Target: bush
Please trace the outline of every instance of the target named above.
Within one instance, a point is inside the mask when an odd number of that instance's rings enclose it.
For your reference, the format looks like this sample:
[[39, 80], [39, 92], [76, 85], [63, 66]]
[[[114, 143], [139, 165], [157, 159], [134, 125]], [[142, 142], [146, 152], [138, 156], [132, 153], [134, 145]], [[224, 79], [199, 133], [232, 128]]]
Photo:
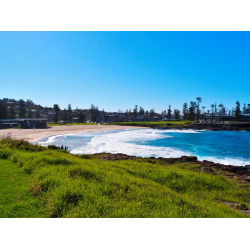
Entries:
[[58, 146], [54, 145], [48, 145], [48, 149], [56, 150], [60, 149]]
[[4, 150], [0, 150], [0, 158], [5, 159], [7, 159], [12, 153], [13, 152], [9, 149], [2, 149]]
[[14, 148], [17, 149], [25, 150], [33, 152], [38, 152], [46, 150], [47, 149], [43, 147], [36, 144], [32, 144], [26, 141], [22, 140], [13, 140], [9, 138], [8, 139], [4, 139], [0, 141], [0, 147], [4, 148], [8, 147], [12, 149]]

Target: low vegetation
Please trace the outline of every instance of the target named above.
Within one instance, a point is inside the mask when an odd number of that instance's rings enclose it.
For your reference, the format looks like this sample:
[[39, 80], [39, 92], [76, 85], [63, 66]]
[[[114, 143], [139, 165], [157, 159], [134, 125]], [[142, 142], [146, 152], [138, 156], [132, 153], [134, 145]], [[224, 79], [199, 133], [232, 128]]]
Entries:
[[97, 123], [60, 123], [62, 124], [56, 123], [47, 123], [47, 126], [60, 126], [75, 125], [97, 125]]
[[190, 122], [187, 120], [183, 120], [179, 121], [164, 121], [146, 122], [115, 122], [111, 124], [116, 125], [120, 125], [135, 126], [149, 126], [156, 125], [160, 127], [172, 126], [173, 127], [184, 127], [186, 125], [190, 125]]
[[0, 140], [0, 169], [1, 173], [0, 186], [0, 217], [94, 217], [98, 218], [103, 217], [212, 217], [249, 217], [243, 213], [228, 206], [227, 202], [236, 203], [248, 208], [250, 204], [250, 188], [248, 184], [239, 183], [234, 179], [229, 179], [216, 171], [209, 173], [203, 172], [201, 166], [187, 163], [168, 163], [151, 159], [137, 158], [133, 160], [106, 161], [98, 159], [95, 155], [73, 156], [65, 150], [51, 149], [21, 141], [14, 141], [10, 139]]

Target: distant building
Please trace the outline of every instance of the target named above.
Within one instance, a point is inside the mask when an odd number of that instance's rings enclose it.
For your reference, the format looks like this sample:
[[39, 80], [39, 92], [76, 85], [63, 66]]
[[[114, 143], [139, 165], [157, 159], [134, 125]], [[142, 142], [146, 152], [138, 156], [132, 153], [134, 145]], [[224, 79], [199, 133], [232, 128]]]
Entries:
[[72, 118], [73, 123], [78, 123], [79, 122], [79, 118], [75, 117]]
[[17, 126], [23, 128], [27, 129], [32, 128], [46, 128], [47, 124], [47, 118], [22, 118], [18, 119], [0, 119], [0, 129], [7, 128], [12, 128]]
[[239, 121], [244, 122], [250, 122], [250, 114], [241, 114], [239, 117]]
[[121, 115], [117, 114], [112, 114], [114, 115], [101, 115], [96, 117], [96, 122], [101, 123], [117, 122], [122, 121], [122, 119]]
[[138, 118], [140, 117], [136, 118], [132, 117], [128, 119], [130, 122], [140, 122], [149, 121], [147, 122], [154, 121], [158, 121], [159, 120], [158, 117], [148, 117]]
[[[212, 119], [216, 121], [235, 121], [235, 116], [233, 115], [222, 114], [216, 113], [212, 115], [211, 112], [210, 114], [206, 114], [206, 119], [208, 120], [212, 120]], [[239, 117], [238, 121], [241, 122], [250, 122], [250, 114], [240, 114]]]

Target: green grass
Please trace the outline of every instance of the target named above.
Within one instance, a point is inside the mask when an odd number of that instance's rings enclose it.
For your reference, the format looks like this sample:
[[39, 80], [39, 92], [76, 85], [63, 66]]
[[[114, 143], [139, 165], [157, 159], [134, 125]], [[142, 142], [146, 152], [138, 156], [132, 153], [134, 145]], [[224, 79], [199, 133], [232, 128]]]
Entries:
[[211, 217], [248, 217], [222, 203], [226, 201], [233, 202], [250, 206], [250, 190], [249, 185], [239, 183], [217, 173], [213, 175], [203, 172], [200, 166], [186, 163], [179, 163], [171, 164], [150, 159], [123, 160], [110, 162], [100, 160], [91, 155], [75, 156], [70, 154], [65, 151], [48, 149], [37, 145], [32, 145], [22, 141], [13, 141], [8, 139], [0, 141], [0, 166], [1, 171], [0, 192], [0, 217], [94, 217], [98, 218], [109, 217], [124, 217], [128, 218], [133, 217]]
[[179, 126], [177, 127], [182, 126], [184, 126], [188, 124], [190, 124], [190, 122], [186, 120], [181, 120], [183, 121], [163, 121], [147, 122], [115, 122], [111, 124], [116, 125], [129, 125], [134, 126], [132, 125], [143, 126], [148, 126], [155, 125], [163, 127], [166, 126], [174, 126], [172, 127]]
[[74, 125], [97, 125], [97, 123], [67, 123], [63, 124], [51, 123], [47, 123], [47, 126], [59, 126]]
[[21, 217], [46, 217], [46, 209], [40, 200], [35, 198], [33, 194], [29, 191], [30, 185], [30, 176], [25, 173], [18, 165], [10, 161], [0, 159], [0, 177], [1, 175], [0, 184], [0, 217], [14, 218]]

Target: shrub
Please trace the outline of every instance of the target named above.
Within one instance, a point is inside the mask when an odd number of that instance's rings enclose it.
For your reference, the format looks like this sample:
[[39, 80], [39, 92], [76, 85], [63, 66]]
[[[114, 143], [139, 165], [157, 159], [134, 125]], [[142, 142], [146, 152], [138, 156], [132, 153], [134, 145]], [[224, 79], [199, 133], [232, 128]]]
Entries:
[[48, 145], [48, 149], [56, 150], [60, 149], [58, 146], [54, 145]]
[[7, 148], [8, 149], [4, 149], [0, 150], [0, 158], [5, 159], [7, 159], [12, 153], [12, 151], [11, 150]]

